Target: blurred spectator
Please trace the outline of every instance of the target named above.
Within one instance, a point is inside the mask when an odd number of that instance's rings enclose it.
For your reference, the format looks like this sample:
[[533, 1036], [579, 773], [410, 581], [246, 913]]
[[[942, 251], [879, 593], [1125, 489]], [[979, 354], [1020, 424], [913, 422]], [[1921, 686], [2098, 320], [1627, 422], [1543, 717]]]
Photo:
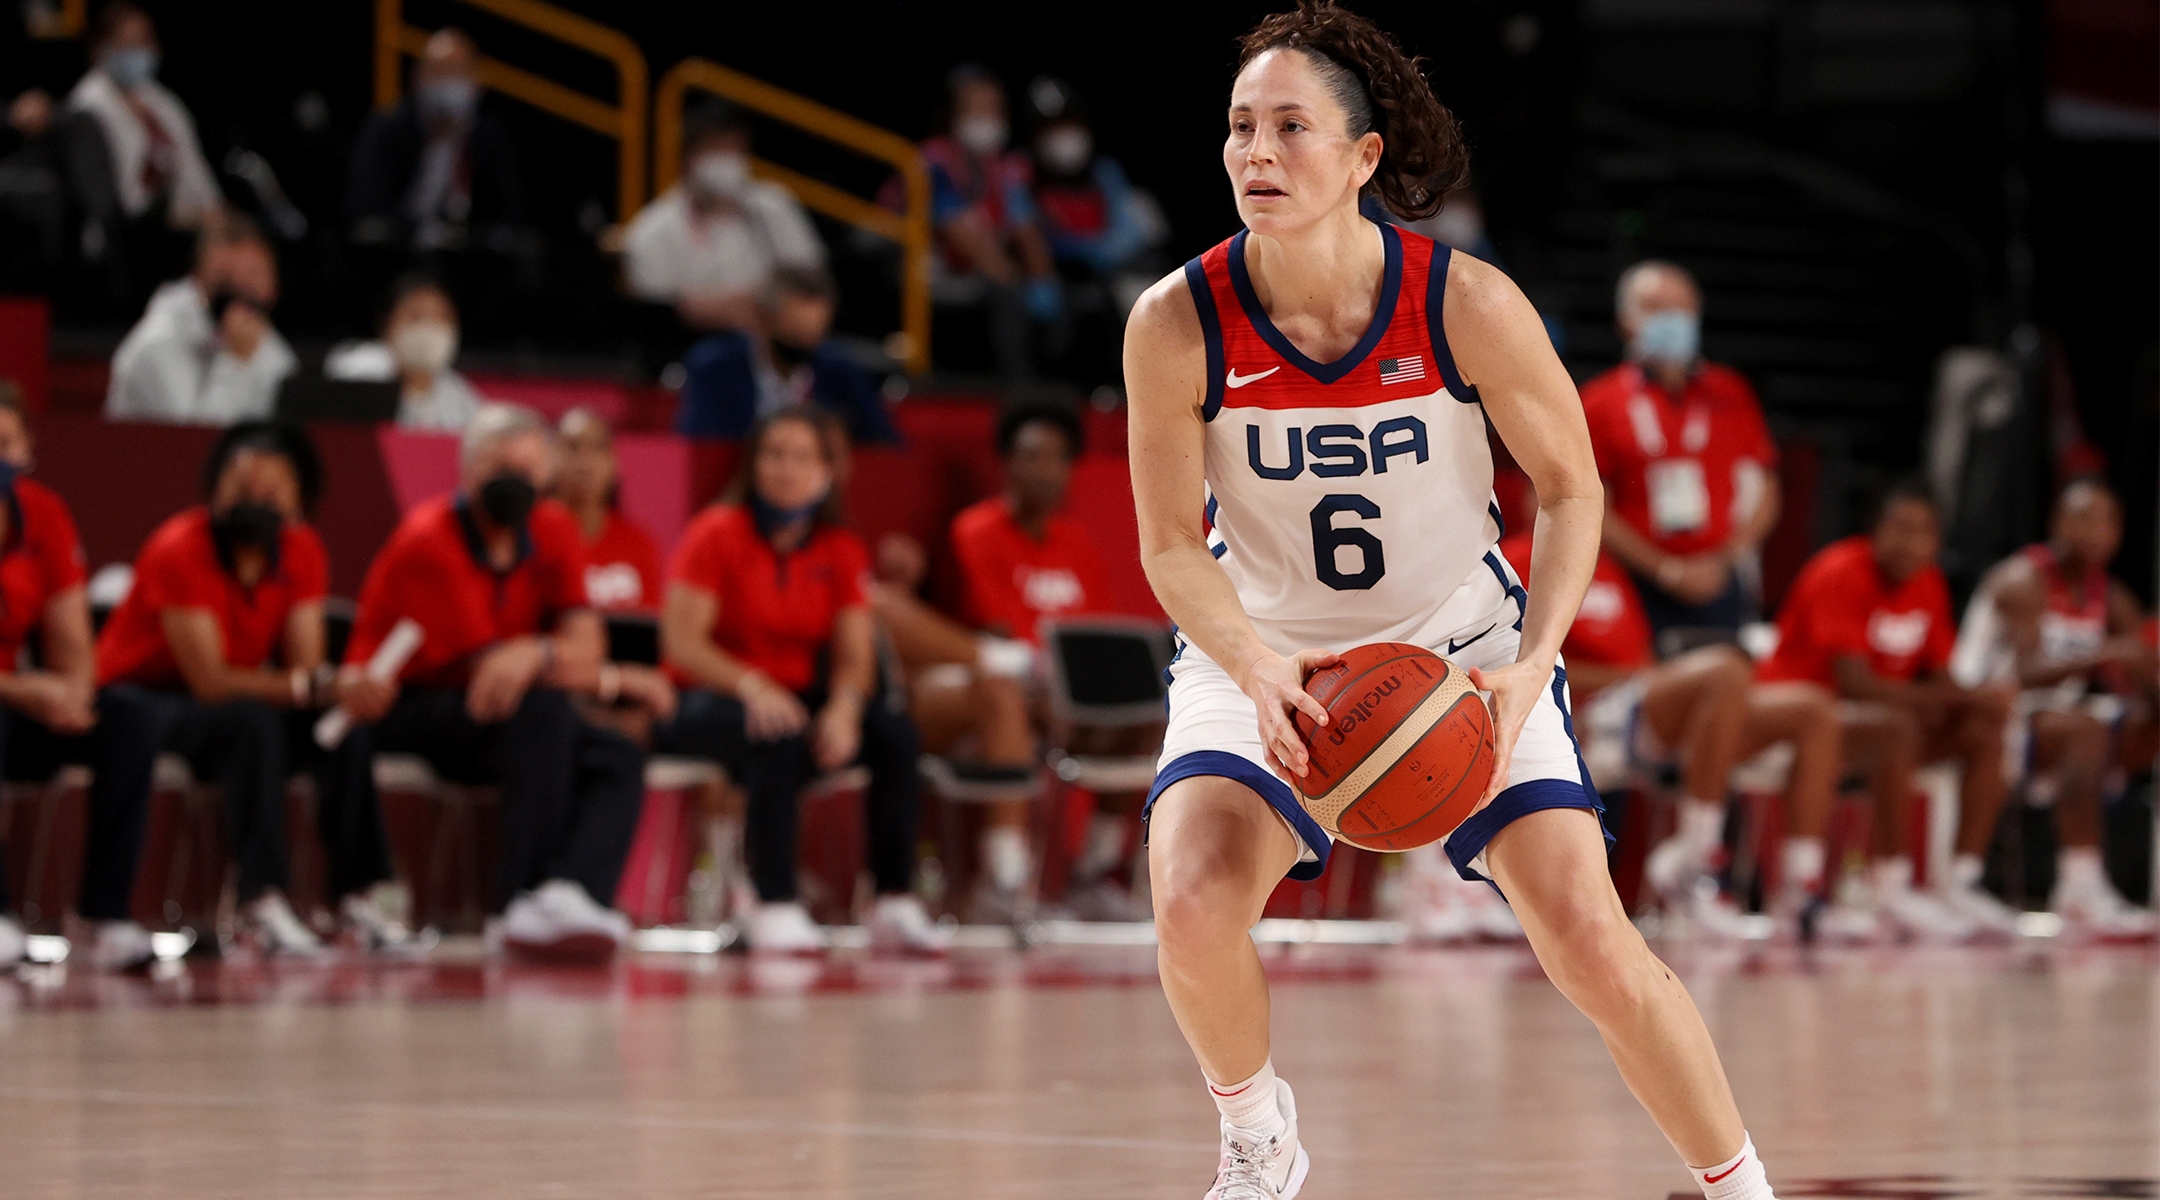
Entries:
[[658, 546], [649, 532], [622, 513], [618, 502], [619, 474], [612, 433], [604, 419], [581, 407], [564, 414], [559, 426], [563, 458], [554, 493], [575, 518], [586, 554], [585, 592], [592, 607], [604, 611], [656, 613], [663, 590]]
[[[2016, 916], [1979, 886], [1985, 850], [1992, 840], [2004, 790], [2002, 742], [2013, 692], [1999, 685], [1963, 688], [1948, 673], [1955, 630], [1947, 585], [1937, 562], [1941, 541], [1939, 516], [1931, 491], [1922, 480], [1900, 482], [1885, 494], [1869, 534], [1848, 537], [1823, 548], [1805, 565], [1784, 600], [1777, 648], [1757, 673], [1765, 681], [1808, 681], [1835, 691], [1846, 728], [1848, 765], [1868, 772], [1874, 783], [1874, 901], [1883, 915], [1911, 936], [1956, 939], [1982, 932], [2013, 934]], [[1932, 894], [1915, 891], [1909, 815], [1916, 766], [1946, 759], [1959, 763], [1961, 814], [1951, 878], [1938, 881]]]
[[[587, 724], [571, 701], [571, 690], [611, 699], [602, 625], [584, 595], [584, 552], [574, 519], [559, 503], [541, 498], [557, 472], [558, 452], [552, 430], [527, 408], [484, 405], [463, 432], [458, 493], [422, 504], [408, 513], [369, 568], [341, 678], [347, 688], [346, 707], [370, 728], [355, 729], [347, 745], [420, 756], [448, 780], [499, 785], [502, 796], [502, 852], [489, 941], [537, 951], [610, 953], [630, 936], [629, 921], [611, 906], [642, 806], [644, 753], [624, 735]], [[401, 621], [418, 625], [423, 640], [393, 682], [371, 682], [362, 669]]]
[[624, 264], [626, 287], [635, 297], [674, 305], [685, 323], [697, 329], [760, 329], [763, 323], [758, 301], [775, 272], [783, 267], [815, 272], [824, 267], [825, 250], [801, 205], [787, 188], [750, 177], [751, 131], [745, 118], [733, 107], [716, 101], [692, 111], [684, 119], [682, 173], [679, 182], [640, 211], [625, 233]]
[[154, 24], [144, 10], [127, 0], [113, 0], [101, 12], [91, 53], [93, 65], [69, 95], [68, 107], [91, 115], [101, 131], [110, 160], [110, 181], [122, 219], [133, 225], [192, 230], [202, 225], [221, 205], [222, 197], [199, 144], [191, 116], [183, 103], [155, 80], [161, 52]]
[[1069, 274], [1113, 290], [1120, 318], [1152, 278], [1141, 281], [1143, 256], [1161, 242], [1168, 231], [1153, 200], [1132, 186], [1118, 161], [1098, 149], [1082, 100], [1063, 83], [1044, 76], [1030, 85], [1029, 94], [1038, 122], [1033, 138], [1034, 200], [1043, 232], [1056, 263]]
[[[45, 782], [66, 762], [88, 762], [97, 766], [90, 785], [77, 913], [96, 928], [86, 960], [103, 969], [127, 969], [145, 964], [151, 958], [149, 935], [128, 916], [148, 798], [146, 789], [125, 787], [131, 773], [116, 760], [108, 766], [95, 689], [94, 655], [82, 549], [67, 505], [54, 492], [24, 475], [32, 466], [32, 446], [17, 387], [0, 379], [0, 567], [0, 774], [10, 781]], [[0, 882], [0, 967], [14, 964], [23, 954], [23, 928], [5, 915], [12, 904]], [[34, 662], [25, 651], [33, 642], [38, 649]], [[144, 778], [147, 762], [132, 774]]]
[[272, 414], [279, 386], [298, 364], [293, 352], [269, 320], [278, 295], [277, 264], [271, 247], [252, 219], [226, 212], [206, 224], [200, 236], [193, 273], [159, 288], [114, 355], [105, 412], [107, 419], [221, 425]]
[[477, 48], [467, 33], [447, 27], [428, 38], [413, 76], [409, 94], [397, 106], [371, 114], [361, 129], [353, 153], [344, 211], [356, 242], [402, 246], [418, 251], [453, 250], [472, 245], [501, 248], [524, 223], [524, 188], [512, 143], [500, 122], [481, 106]]
[[285, 821], [288, 775], [303, 763], [316, 773], [318, 821], [329, 863], [329, 896], [365, 937], [385, 933], [389, 926], [363, 893], [391, 876], [387, 849], [370, 790], [355, 786], [351, 775], [368, 776], [369, 762], [317, 754], [304, 712], [330, 699], [334, 687], [323, 667], [326, 635], [323, 613], [329, 567], [324, 545], [304, 517], [319, 495], [322, 471], [315, 450], [301, 433], [252, 421], [231, 427], [215, 444], [203, 468], [206, 503], [180, 512], [152, 533], [135, 561], [133, 587], [98, 637], [96, 656], [104, 753], [97, 771], [134, 795], [148, 796], [153, 759], [161, 749], [184, 757], [198, 778], [221, 784], [240, 910], [264, 953], [314, 953], [323, 947], [313, 931], [292, 911], [284, 894], [290, 879]]
[[835, 447], [814, 411], [795, 407], [762, 417], [749, 433], [737, 477], [723, 500], [694, 519], [674, 557], [662, 623], [663, 657], [686, 687], [678, 716], [654, 731], [656, 751], [710, 758], [723, 764], [747, 792], [745, 851], [760, 903], [746, 925], [749, 945], [758, 951], [801, 952], [823, 949], [824, 937], [798, 899], [796, 843], [800, 795], [813, 774], [860, 762], [868, 768], [866, 850], [878, 897], [868, 921], [874, 946], [915, 951], [939, 951], [944, 940], [913, 893], [919, 735], [911, 721], [880, 698], [872, 618], [866, 592], [868, 551], [842, 524]]
[[57, 281], [51, 275], [69, 253], [66, 234], [70, 197], [57, 138], [52, 134], [56, 116], [51, 95], [34, 87], [17, 95], [8, 105], [4, 130], [0, 128], [0, 288], [33, 292], [49, 291]]
[[379, 340], [346, 343], [334, 348], [324, 361], [324, 375], [330, 379], [401, 382], [402, 392], [397, 423], [410, 428], [454, 432], [464, 429], [483, 399], [452, 366], [459, 347], [460, 328], [455, 302], [439, 283], [425, 276], [411, 276], [397, 283]]
[[1624, 271], [1617, 288], [1617, 319], [1630, 360], [1583, 385], [1581, 398], [1609, 499], [1604, 526], [1605, 543], [1635, 577], [1662, 654], [1674, 651], [1662, 637], [1668, 629], [1687, 628], [1734, 633], [1757, 614], [1757, 551], [1778, 517], [1776, 453], [1753, 389], [1739, 372], [1700, 358], [1701, 293], [1689, 273], [1674, 264], [1649, 259]]
[[941, 304], [981, 308], [986, 321], [995, 367], [1007, 379], [1032, 378], [1044, 350], [1064, 322], [1064, 296], [1035, 208], [1027, 158], [1008, 147], [1011, 132], [1005, 88], [985, 67], [967, 63], [948, 75], [949, 116], [944, 131], [921, 146], [932, 173], [933, 211], [940, 251], [933, 292]]
[[788, 268], [777, 269], [759, 293], [759, 319], [746, 331], [726, 330], [698, 340], [685, 355], [686, 378], [677, 414], [676, 431], [692, 437], [741, 438], [760, 416], [795, 405], [813, 404], [839, 417], [856, 443], [896, 443], [901, 439], [888, 414], [877, 379], [827, 336], [837, 300], [830, 276], [820, 269]]
[[2019, 774], [2032, 773], [2035, 797], [2050, 797], [2060, 840], [2051, 909], [2080, 930], [2110, 938], [2151, 937], [2155, 930], [2154, 913], [2125, 899], [2106, 877], [2100, 850], [2103, 796], [2116, 765], [2118, 742], [2126, 770], [2138, 772], [2151, 766], [2155, 715], [2149, 701], [2159, 663], [2141, 635], [2146, 619], [2130, 589], [2107, 573], [2122, 541], [2122, 510], [2109, 485], [2094, 477], [2075, 480], [2058, 496], [2046, 541], [2023, 548], [1986, 574], [1968, 607], [1950, 668], [1964, 686], [1997, 683], [2021, 689], [2010, 727], [2010, 762]]

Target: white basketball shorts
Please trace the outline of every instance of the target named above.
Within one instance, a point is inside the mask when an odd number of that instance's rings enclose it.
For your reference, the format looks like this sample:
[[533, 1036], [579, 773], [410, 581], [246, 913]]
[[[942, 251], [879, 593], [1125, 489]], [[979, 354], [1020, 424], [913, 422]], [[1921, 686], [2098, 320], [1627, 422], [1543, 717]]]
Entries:
[[[1221, 776], [1243, 784], [1274, 809], [1305, 848], [1290, 878], [1314, 879], [1324, 870], [1332, 841], [1301, 805], [1289, 785], [1267, 768], [1255, 706], [1220, 666], [1181, 636], [1169, 669], [1168, 720], [1156, 781], [1147, 799], [1147, 810], [1170, 785], [1193, 776]], [[1588, 808], [1603, 816], [1603, 807], [1583, 764], [1572, 719], [1563, 662], [1527, 720], [1515, 747], [1505, 789], [1449, 836], [1445, 849], [1464, 879], [1487, 880], [1483, 854], [1488, 843], [1504, 826], [1531, 812], [1549, 808]], [[1400, 639], [1424, 646], [1462, 666], [1490, 670], [1516, 661], [1525, 594], [1515, 574], [1496, 551], [1439, 611], [1446, 631], [1425, 631]], [[1361, 642], [1321, 647], [1340, 652]], [[1464, 612], [1482, 614], [1475, 620], [1459, 621]]]

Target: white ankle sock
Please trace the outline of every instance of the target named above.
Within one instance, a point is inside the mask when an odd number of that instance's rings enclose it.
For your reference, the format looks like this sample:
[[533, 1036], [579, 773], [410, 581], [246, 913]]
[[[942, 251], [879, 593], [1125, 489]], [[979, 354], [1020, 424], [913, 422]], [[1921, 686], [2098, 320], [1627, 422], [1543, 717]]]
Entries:
[[1884, 895], [1911, 890], [1913, 874], [1913, 863], [1908, 857], [1877, 859], [1872, 866], [1873, 884], [1878, 893]]
[[1776, 1200], [1767, 1179], [1766, 1171], [1749, 1138], [1744, 1134], [1743, 1146], [1738, 1154], [1722, 1163], [1709, 1167], [1690, 1167], [1691, 1174], [1707, 1200]]
[[1075, 883], [1091, 883], [1116, 868], [1124, 855], [1126, 839], [1126, 824], [1121, 814], [1098, 812], [1091, 817], [1081, 852], [1074, 863], [1073, 874]]
[[1271, 1059], [1249, 1078], [1237, 1083], [1219, 1085], [1209, 1080], [1208, 1090], [1224, 1119], [1234, 1127], [1267, 1136], [1286, 1128], [1287, 1124], [1278, 1105], [1275, 1073]]
[[1782, 853], [1782, 864], [1785, 887], [1814, 894], [1822, 890], [1826, 851], [1823, 839], [1816, 837], [1792, 837], [1785, 841]]
[[1725, 811], [1723, 803], [1688, 797], [1681, 800], [1677, 834], [1684, 842], [1700, 854], [1707, 856], [1722, 843], [1725, 820]]
[[993, 886], [1001, 891], [1017, 891], [1026, 885], [1031, 866], [1031, 856], [1027, 836], [1021, 829], [1006, 826], [993, 826], [982, 833], [982, 849], [985, 871]]

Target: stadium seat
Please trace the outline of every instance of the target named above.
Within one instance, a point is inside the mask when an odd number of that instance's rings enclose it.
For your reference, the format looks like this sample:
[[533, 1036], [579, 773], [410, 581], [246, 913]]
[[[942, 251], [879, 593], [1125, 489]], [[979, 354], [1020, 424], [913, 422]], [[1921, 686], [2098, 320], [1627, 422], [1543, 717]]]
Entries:
[[[1048, 696], [1052, 720], [1047, 758], [1051, 777], [1047, 803], [1041, 806], [1037, 827], [1039, 890], [1050, 896], [1062, 895], [1076, 845], [1075, 828], [1082, 825], [1097, 796], [1147, 791], [1152, 785], [1160, 749], [1159, 737], [1148, 752], [1123, 755], [1072, 754], [1076, 733], [1087, 730], [1120, 730], [1159, 725], [1165, 717], [1167, 687], [1163, 674], [1172, 656], [1170, 631], [1163, 623], [1137, 618], [1096, 616], [1045, 620], [1040, 630], [1048, 671]], [[1074, 792], [1088, 794], [1086, 810], [1074, 810]]]

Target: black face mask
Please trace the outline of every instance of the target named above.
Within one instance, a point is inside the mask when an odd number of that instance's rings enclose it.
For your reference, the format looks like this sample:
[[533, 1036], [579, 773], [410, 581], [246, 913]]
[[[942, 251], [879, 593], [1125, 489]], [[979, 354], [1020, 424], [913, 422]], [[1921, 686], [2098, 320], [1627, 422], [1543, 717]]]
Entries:
[[212, 517], [210, 529], [220, 562], [229, 573], [237, 573], [236, 558], [241, 549], [259, 551], [266, 559], [266, 573], [274, 573], [278, 565], [284, 522], [282, 514], [276, 508], [254, 501], [243, 501]]
[[532, 482], [522, 475], [506, 471], [497, 474], [483, 483], [479, 490], [479, 507], [496, 527], [508, 530], [523, 530], [537, 501], [537, 492]]

